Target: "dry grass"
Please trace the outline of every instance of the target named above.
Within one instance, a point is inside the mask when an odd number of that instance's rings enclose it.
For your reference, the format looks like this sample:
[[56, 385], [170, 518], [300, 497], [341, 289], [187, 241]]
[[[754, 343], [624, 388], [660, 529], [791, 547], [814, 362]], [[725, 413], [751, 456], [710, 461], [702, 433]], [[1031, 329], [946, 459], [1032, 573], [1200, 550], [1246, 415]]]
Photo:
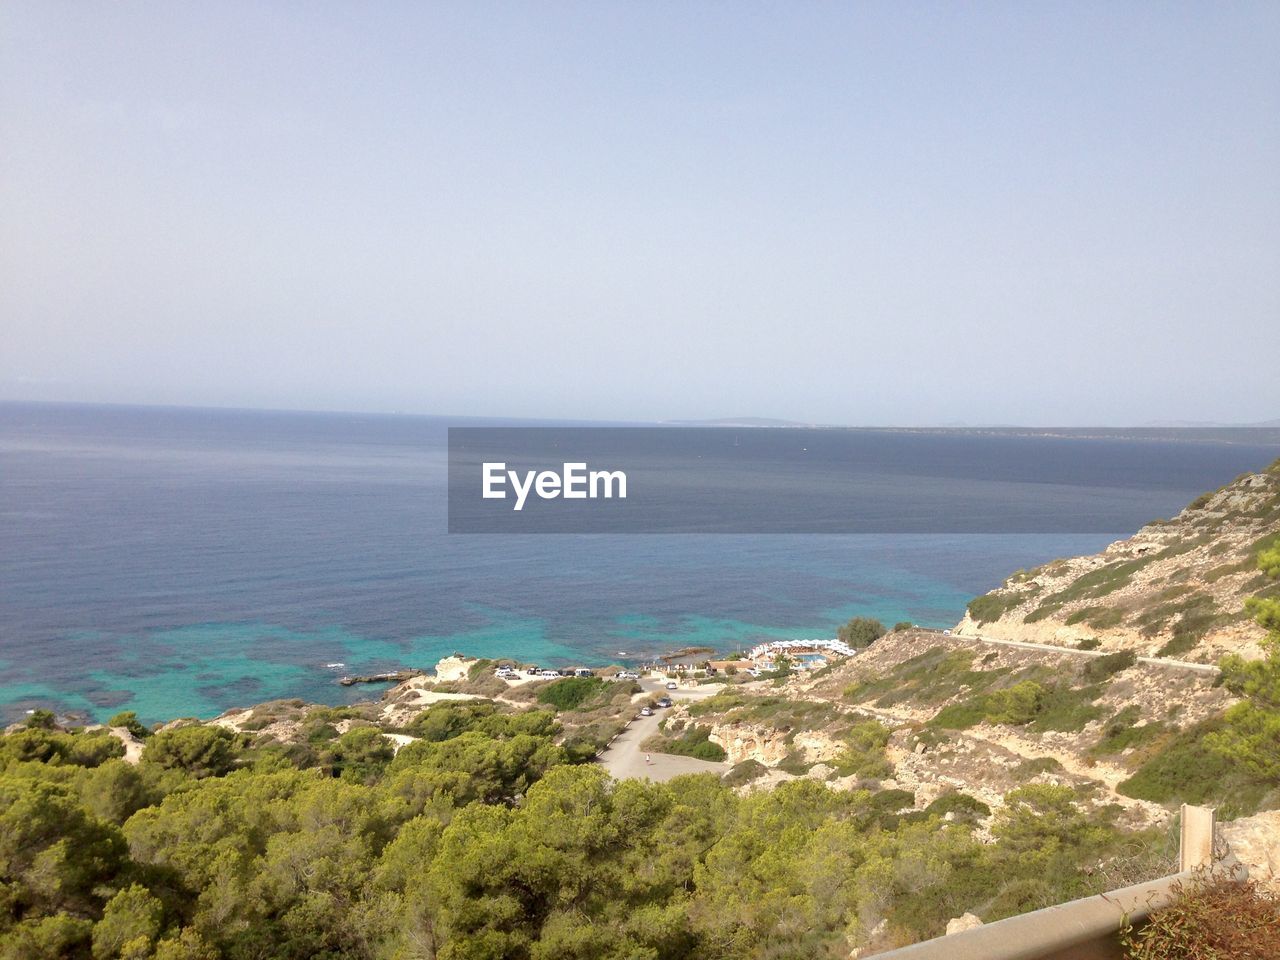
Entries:
[[1280, 901], [1263, 893], [1253, 883], [1237, 884], [1224, 879], [1208, 878], [1179, 890], [1177, 902], [1152, 914], [1148, 923], [1137, 932], [1127, 928], [1121, 935], [1127, 960], [1280, 960]]

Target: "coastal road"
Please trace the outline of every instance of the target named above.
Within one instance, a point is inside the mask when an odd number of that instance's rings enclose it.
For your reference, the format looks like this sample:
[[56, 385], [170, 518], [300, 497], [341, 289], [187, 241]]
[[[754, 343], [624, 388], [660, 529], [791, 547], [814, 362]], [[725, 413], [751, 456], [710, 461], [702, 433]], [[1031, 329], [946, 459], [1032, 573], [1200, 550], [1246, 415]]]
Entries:
[[[959, 634], [952, 632], [949, 636], [956, 639], [993, 645], [1093, 658], [1106, 656], [1116, 651], [1086, 650], [1055, 645], [999, 639], [969, 634]], [[1178, 669], [1213, 677], [1218, 676], [1219, 668], [1213, 665], [1149, 656], [1139, 656], [1135, 659], [1139, 663]], [[941, 631], [930, 630], [925, 632], [941, 634]]]
[[[597, 760], [614, 779], [645, 779], [662, 782], [684, 774], [711, 772], [722, 775], [730, 769], [727, 763], [705, 761], [690, 757], [653, 753], [649, 754], [651, 762], [647, 763], [641, 745], [648, 738], [659, 732], [659, 724], [666, 710], [657, 709], [651, 717], [637, 717], [601, 754]], [[664, 695], [670, 696], [673, 701], [702, 699], [717, 692], [721, 686], [683, 687], [674, 691], [666, 690], [662, 682], [643, 680], [639, 683], [647, 696], [635, 703], [637, 713], [647, 699], [655, 699]]]

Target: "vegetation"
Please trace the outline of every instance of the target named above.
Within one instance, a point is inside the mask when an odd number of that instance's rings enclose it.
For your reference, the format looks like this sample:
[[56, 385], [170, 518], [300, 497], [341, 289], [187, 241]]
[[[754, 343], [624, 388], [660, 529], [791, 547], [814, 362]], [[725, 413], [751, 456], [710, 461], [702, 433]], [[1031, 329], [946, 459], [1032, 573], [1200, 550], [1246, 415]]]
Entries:
[[879, 707], [889, 707], [909, 700], [924, 703], [940, 703], [964, 692], [985, 689], [1010, 672], [1006, 669], [972, 670], [974, 653], [964, 650], [951, 650], [942, 646], [936, 646], [898, 664], [884, 674], [857, 682], [844, 690], [844, 697], [854, 702], [872, 701]]
[[963, 729], [981, 722], [1014, 726], [1026, 726], [1038, 731], [1079, 731], [1102, 713], [1093, 703], [1100, 691], [1096, 686], [1074, 687], [1066, 683], [1043, 683], [1027, 678], [1010, 686], [985, 693], [980, 693], [949, 705], [940, 710], [930, 722], [934, 726], [946, 729]]
[[722, 781], [725, 785], [732, 787], [742, 786], [755, 780], [767, 773], [767, 768], [757, 760], [747, 759], [736, 764], [723, 776]]
[[1019, 592], [1006, 590], [999, 590], [975, 598], [968, 603], [967, 609], [970, 616], [976, 623], [981, 624], [999, 619], [1011, 609], [1029, 599], [1032, 591]]
[[1101, 682], [1121, 671], [1131, 667], [1137, 662], [1137, 654], [1131, 650], [1124, 650], [1090, 659], [1083, 667], [1081, 673], [1084, 680], [1092, 682]]
[[854, 617], [837, 629], [837, 637], [854, 649], [864, 649], [886, 634], [886, 627], [878, 620], [865, 617]]
[[1154, 722], [1136, 726], [1141, 712], [1137, 705], [1130, 705], [1115, 714], [1106, 724], [1099, 740], [1090, 751], [1091, 756], [1115, 755], [1129, 748], [1145, 745], [1161, 738], [1168, 733], [1168, 728], [1161, 722]]
[[834, 763], [837, 775], [881, 779], [890, 776], [893, 769], [886, 756], [886, 749], [891, 733], [889, 729], [874, 719], [855, 724], [844, 737], [848, 748]]
[[[381, 729], [355, 716], [340, 735], [334, 713], [322, 710], [299, 717], [295, 743], [192, 724], [155, 733], [136, 766], [119, 759], [115, 737], [57, 730], [42, 721], [0, 739], [0, 957], [143, 958], [162, 960], [349, 958], [749, 958], [846, 955], [879, 928], [882, 946], [941, 934], [948, 918], [972, 909], [989, 919], [1102, 889], [1097, 867], [1127, 840], [1102, 813], [1083, 814], [1067, 791], [1036, 787], [1016, 792], [990, 823], [993, 844], [975, 838], [972, 824], [991, 812], [974, 799], [952, 793], [917, 811], [906, 791], [836, 791], [806, 779], [738, 798], [731, 787], [761, 774], [759, 765], [739, 764], [723, 782], [710, 774], [659, 784], [611, 781], [598, 766], [573, 766], [560, 721], [550, 710], [512, 711], [489, 702], [446, 702], [425, 709], [404, 731], [416, 738], [394, 754]], [[879, 768], [888, 731], [874, 722], [848, 726], [846, 769], [868, 776]], [[796, 702], [757, 697], [729, 708], [800, 720], [841, 714], [809, 714]], [[678, 741], [712, 746], [695, 723], [682, 729]]]
[[1127, 960], [1183, 960], [1187, 958], [1247, 958], [1251, 960], [1275, 960], [1280, 954], [1280, 901], [1264, 893], [1253, 883], [1238, 884], [1227, 879], [1206, 876], [1179, 889], [1176, 901], [1170, 906], [1154, 912], [1141, 930], [1125, 929], [1121, 936]]
[[552, 706], [559, 710], [575, 710], [581, 708], [585, 703], [598, 697], [604, 692], [607, 682], [597, 677], [567, 677], [552, 682], [540, 690], [537, 695], [538, 702]]
[[1174, 803], [1206, 804], [1216, 806], [1224, 819], [1251, 814], [1268, 802], [1280, 801], [1275, 781], [1258, 775], [1212, 746], [1215, 737], [1226, 730], [1226, 722], [1220, 716], [1193, 726], [1173, 736], [1127, 780], [1116, 788], [1123, 795], [1167, 804]]
[[721, 762], [727, 758], [723, 748], [709, 740], [710, 728], [690, 724], [682, 730], [678, 736], [672, 737], [659, 735], [649, 738], [643, 745], [644, 749], [657, 753], [665, 753], [692, 757], [703, 760]]

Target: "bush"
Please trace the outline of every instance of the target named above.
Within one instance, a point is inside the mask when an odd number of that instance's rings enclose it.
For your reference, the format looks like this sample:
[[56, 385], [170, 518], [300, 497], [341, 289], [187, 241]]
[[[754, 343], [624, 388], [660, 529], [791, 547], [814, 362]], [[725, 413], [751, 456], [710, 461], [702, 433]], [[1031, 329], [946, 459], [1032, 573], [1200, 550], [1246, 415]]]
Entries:
[[878, 620], [865, 617], [854, 617], [838, 629], [837, 634], [839, 639], [855, 649], [862, 649], [869, 646], [885, 634], [886, 630], [883, 624]]
[[1152, 913], [1145, 925], [1136, 933], [1130, 926], [1120, 932], [1127, 960], [1182, 960], [1188, 958], [1238, 958], [1242, 960], [1272, 960], [1280, 956], [1280, 901], [1259, 891], [1254, 883], [1237, 884], [1227, 879], [1208, 876], [1187, 886], [1179, 885], [1175, 902], [1170, 906]]
[[767, 773], [767, 768], [759, 762], [753, 759], [747, 759], [735, 765], [723, 776], [722, 781], [727, 785], [731, 787], [741, 786], [754, 780]]
[[537, 697], [538, 702], [552, 706], [561, 711], [568, 711], [577, 709], [603, 692], [607, 682], [597, 677], [570, 677], [554, 681], [539, 691]]
[[846, 735], [847, 751], [834, 761], [834, 765], [840, 776], [856, 776], [880, 779], [892, 775], [893, 769], [886, 757], [886, 747], [892, 731], [876, 720], [867, 720], [855, 724]]
[[957, 821], [971, 824], [990, 815], [991, 811], [988, 805], [975, 798], [961, 792], [950, 792], [940, 796], [930, 803], [923, 812], [927, 816], [945, 817], [948, 813]]
[[159, 732], [151, 737], [143, 753], [143, 760], [166, 769], [181, 770], [196, 778], [223, 775], [230, 770], [234, 761], [233, 735], [223, 727], [192, 725]]
[[1100, 682], [1125, 669], [1132, 667], [1137, 662], [1137, 654], [1130, 649], [1090, 659], [1081, 670], [1082, 677], [1088, 682]]
[[106, 724], [110, 727], [122, 727], [135, 737], [139, 739], [145, 739], [151, 735], [151, 730], [139, 721], [134, 711], [124, 711], [114, 715]]
[[1217, 806], [1223, 819], [1249, 815], [1257, 811], [1269, 797], [1274, 798], [1279, 785], [1274, 781], [1251, 772], [1246, 765], [1226, 756], [1212, 746], [1215, 735], [1220, 734], [1226, 725], [1220, 715], [1181, 732], [1139, 768], [1133, 776], [1119, 784], [1116, 790], [1123, 795], [1164, 804], [1181, 803]]
[[1021, 594], [1005, 592], [993, 592], [975, 598], [968, 603], [967, 610], [970, 616], [976, 623], [981, 624], [999, 619], [1012, 608], [1027, 598]]
[[1101, 645], [1101, 640], [1096, 637], [1089, 637], [1079, 641], [1077, 645], [1077, 649], [1088, 651], [1097, 650]]
[[644, 743], [644, 748], [655, 752], [686, 756], [713, 762], [723, 762], [727, 756], [723, 748], [709, 740], [710, 728], [698, 726], [688, 726], [678, 738], [653, 737]]

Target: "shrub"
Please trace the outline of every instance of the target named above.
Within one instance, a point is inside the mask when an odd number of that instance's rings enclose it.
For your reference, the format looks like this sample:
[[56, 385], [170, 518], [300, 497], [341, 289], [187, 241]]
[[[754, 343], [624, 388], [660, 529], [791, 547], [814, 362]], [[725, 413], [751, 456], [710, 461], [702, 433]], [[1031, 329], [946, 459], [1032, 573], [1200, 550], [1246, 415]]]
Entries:
[[707, 761], [722, 762], [727, 756], [723, 748], [709, 740], [710, 728], [698, 726], [688, 726], [678, 738], [652, 737], [644, 743], [644, 748], [656, 752], [687, 756]]
[[1024, 760], [1011, 771], [1011, 775], [1014, 780], [1030, 780], [1043, 773], [1059, 773], [1064, 771], [1062, 765], [1055, 757], [1043, 756]]
[[885, 634], [886, 630], [883, 624], [878, 620], [865, 617], [854, 617], [837, 629], [837, 635], [839, 639], [855, 649], [862, 649], [869, 646]]
[[151, 730], [139, 721], [134, 711], [123, 711], [113, 716], [106, 724], [110, 727], [122, 727], [136, 738], [143, 739], [151, 735]]
[[1087, 681], [1094, 682], [1100, 682], [1123, 670], [1130, 668], [1136, 663], [1136, 653], [1130, 649], [1090, 659], [1084, 666], [1081, 672], [1082, 677]]
[[1117, 791], [1126, 796], [1164, 804], [1181, 803], [1216, 805], [1223, 819], [1253, 814], [1270, 797], [1274, 798], [1278, 788], [1275, 781], [1250, 771], [1247, 766], [1225, 755], [1213, 746], [1215, 735], [1220, 734], [1226, 725], [1220, 716], [1203, 722], [1179, 733], [1141, 766], [1133, 776], [1118, 785]]
[[1077, 649], [1089, 651], [1098, 649], [1101, 645], [1100, 639], [1096, 637], [1089, 637], [1079, 641], [1077, 645]]
[[949, 792], [938, 797], [927, 806], [923, 812], [927, 816], [935, 816], [943, 817], [950, 813], [956, 821], [971, 824], [990, 815], [991, 811], [988, 805], [977, 799], [961, 792]]
[[835, 761], [834, 765], [841, 776], [855, 776], [875, 778], [884, 778], [892, 774], [892, 766], [887, 760], [885, 750], [892, 731], [874, 719], [854, 724], [846, 736], [849, 749]]
[[989, 593], [975, 598], [968, 603], [967, 608], [969, 615], [976, 623], [981, 624], [1000, 619], [1006, 612], [1026, 599], [1026, 595], [1014, 592], [1003, 591]]
[[733, 787], [740, 786], [759, 778], [767, 772], [767, 768], [755, 759], [748, 759], [740, 762], [732, 767], [729, 772], [725, 774], [722, 780], [726, 785]]
[[1077, 731], [1099, 715], [1100, 710], [1091, 703], [1098, 690], [1094, 687], [1074, 688], [1063, 685], [1043, 685], [1029, 678], [1007, 688], [976, 696], [947, 706], [930, 721], [931, 725], [947, 729], [963, 729], [981, 722], [1019, 726], [1028, 725], [1037, 730]]
[[158, 732], [150, 739], [143, 753], [143, 759], [166, 769], [182, 770], [196, 778], [223, 775], [230, 770], [234, 761], [233, 735], [224, 728], [215, 726], [191, 725]]
[[563, 711], [575, 710], [604, 691], [607, 682], [597, 677], [571, 677], [554, 681], [539, 691], [537, 697], [538, 702], [549, 705]]
[[1068, 616], [1064, 621], [1066, 625], [1073, 625], [1083, 622], [1094, 629], [1102, 630], [1109, 629], [1118, 625], [1122, 622], [1124, 615], [1120, 609], [1113, 607], [1092, 606], [1082, 608]]
[[1238, 884], [1227, 879], [1206, 876], [1188, 885], [1179, 885], [1173, 905], [1152, 913], [1144, 926], [1136, 932], [1129, 926], [1120, 932], [1127, 960], [1182, 960], [1186, 958], [1250, 958], [1272, 960], [1280, 955], [1280, 901], [1261, 892], [1253, 882]]

